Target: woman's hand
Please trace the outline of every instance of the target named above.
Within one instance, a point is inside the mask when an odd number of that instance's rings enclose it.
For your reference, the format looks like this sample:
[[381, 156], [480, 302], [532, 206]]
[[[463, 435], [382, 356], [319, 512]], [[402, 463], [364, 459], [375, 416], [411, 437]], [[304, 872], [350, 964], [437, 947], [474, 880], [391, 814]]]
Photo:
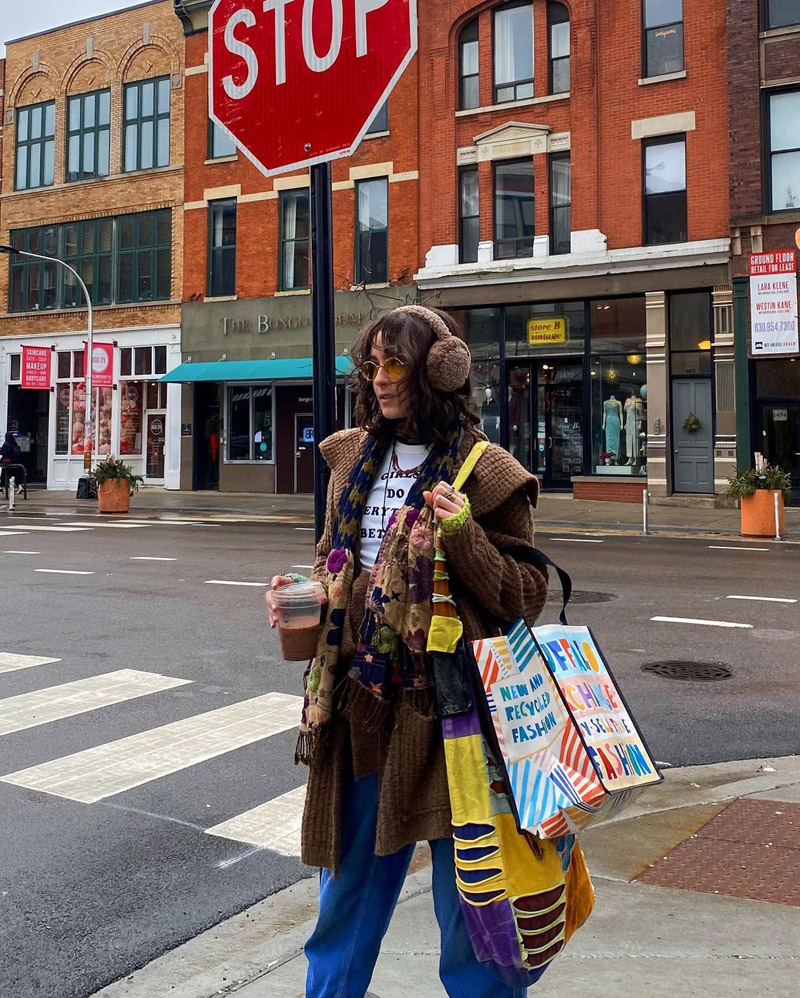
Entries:
[[445, 520], [459, 514], [464, 506], [464, 497], [449, 484], [442, 481], [436, 485], [432, 491], [423, 491], [423, 497], [426, 504], [433, 509], [434, 517], [439, 520]]
[[274, 591], [284, 586], [293, 584], [294, 580], [288, 577], [279, 575], [273, 577], [270, 584], [270, 588], [266, 594], [266, 601], [270, 626], [274, 629], [278, 623], [278, 618], [277, 611], [272, 600], [272, 595]]

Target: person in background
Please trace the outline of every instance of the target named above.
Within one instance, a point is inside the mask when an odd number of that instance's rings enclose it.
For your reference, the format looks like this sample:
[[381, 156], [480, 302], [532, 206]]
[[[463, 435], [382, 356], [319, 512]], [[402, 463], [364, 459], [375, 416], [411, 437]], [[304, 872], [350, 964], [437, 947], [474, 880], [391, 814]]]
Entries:
[[[0, 487], [5, 487], [6, 483], [6, 478], [11, 475], [8, 466], [14, 464], [22, 464], [22, 453], [14, 435], [11, 431], [6, 432], [4, 441], [0, 449], [0, 470], [2, 470], [2, 481], [0, 481]], [[17, 493], [23, 493], [23, 484], [17, 484]]]
[[[305, 949], [309, 963], [305, 998], [364, 998], [417, 841], [428, 840], [432, 856], [434, 906], [441, 933], [440, 977], [450, 998], [523, 998], [525, 990], [507, 985], [475, 957], [456, 887], [452, 825], [441, 721], [436, 712], [436, 689], [426, 643], [432, 612], [434, 530], [426, 506], [442, 526], [452, 589], [467, 641], [495, 632], [497, 619], [535, 621], [546, 602], [547, 580], [539, 570], [502, 554], [500, 548], [532, 544], [537, 480], [502, 448], [492, 445], [483, 453], [461, 492], [448, 485], [477, 441], [486, 439], [471, 408], [470, 353], [450, 315], [421, 306], [402, 306], [368, 325], [353, 344], [357, 428], [337, 432], [321, 443], [320, 450], [331, 470], [325, 526], [311, 577], [326, 586], [329, 607], [317, 654], [305, 676], [306, 695], [296, 757], [310, 766], [302, 836], [302, 861], [322, 868], [319, 919]], [[271, 580], [272, 591], [295, 580], [286, 573]], [[274, 608], [267, 593], [273, 627]]]

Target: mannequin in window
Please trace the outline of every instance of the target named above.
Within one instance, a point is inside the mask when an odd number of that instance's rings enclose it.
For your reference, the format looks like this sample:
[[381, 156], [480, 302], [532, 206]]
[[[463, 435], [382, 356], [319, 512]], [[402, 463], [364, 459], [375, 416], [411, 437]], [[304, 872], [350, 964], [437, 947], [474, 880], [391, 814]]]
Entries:
[[643, 416], [643, 406], [641, 400], [636, 397], [635, 390], [631, 390], [630, 398], [626, 399], [624, 408], [625, 412], [626, 452], [628, 456], [626, 464], [630, 466], [636, 465], [639, 461], [639, 430]]
[[620, 439], [623, 411], [622, 403], [612, 394], [604, 404], [602, 426], [605, 436], [605, 451], [614, 455], [614, 463], [619, 463], [620, 453]]

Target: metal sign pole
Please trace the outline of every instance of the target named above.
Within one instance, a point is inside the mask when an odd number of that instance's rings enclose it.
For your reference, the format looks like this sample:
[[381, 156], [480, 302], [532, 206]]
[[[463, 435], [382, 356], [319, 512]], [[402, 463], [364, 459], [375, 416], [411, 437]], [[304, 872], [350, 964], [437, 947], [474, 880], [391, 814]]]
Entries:
[[335, 333], [333, 271], [332, 194], [330, 162], [311, 165], [311, 246], [313, 334], [313, 407], [315, 454], [315, 480], [314, 497], [315, 537], [318, 542], [324, 529], [329, 470], [319, 451], [319, 443], [335, 430]]

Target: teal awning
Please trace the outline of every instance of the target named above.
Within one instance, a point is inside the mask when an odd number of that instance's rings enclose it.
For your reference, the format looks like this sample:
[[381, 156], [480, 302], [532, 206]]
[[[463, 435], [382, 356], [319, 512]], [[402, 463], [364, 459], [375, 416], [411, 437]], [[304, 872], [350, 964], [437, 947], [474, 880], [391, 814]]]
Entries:
[[[221, 361], [206, 363], [185, 362], [160, 378], [160, 382], [175, 383], [202, 382], [231, 382], [289, 380], [311, 380], [313, 373], [313, 362], [311, 358], [272, 359], [237, 361]], [[336, 357], [336, 376], [345, 376], [352, 371], [352, 360], [348, 357]]]

